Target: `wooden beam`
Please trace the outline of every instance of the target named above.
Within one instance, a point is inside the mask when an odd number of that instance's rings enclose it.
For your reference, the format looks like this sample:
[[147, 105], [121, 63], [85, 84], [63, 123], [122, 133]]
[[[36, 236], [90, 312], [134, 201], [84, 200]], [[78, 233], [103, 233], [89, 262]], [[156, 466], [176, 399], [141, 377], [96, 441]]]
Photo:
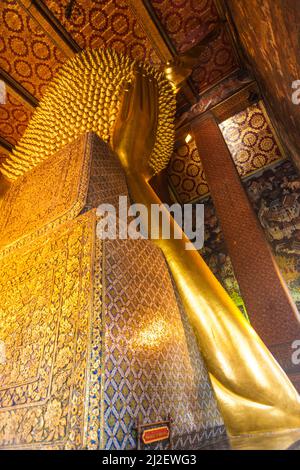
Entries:
[[80, 47], [52, 13], [41, 0], [17, 0], [20, 5], [40, 26], [54, 44], [68, 57], [72, 57], [77, 52], [81, 51]]
[[35, 109], [38, 104], [38, 100], [32, 95], [20, 84], [15, 80], [6, 72], [2, 69], [0, 69], [0, 79], [6, 84], [7, 92], [14, 96], [18, 101], [22, 102], [25, 106], [31, 110]]

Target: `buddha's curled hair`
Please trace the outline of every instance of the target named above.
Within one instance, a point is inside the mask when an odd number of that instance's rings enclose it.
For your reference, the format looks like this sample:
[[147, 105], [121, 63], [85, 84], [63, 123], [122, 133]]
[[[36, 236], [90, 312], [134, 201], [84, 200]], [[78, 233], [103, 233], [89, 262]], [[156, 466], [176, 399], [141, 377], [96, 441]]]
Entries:
[[[131, 81], [137, 64], [128, 57], [113, 50], [105, 49], [90, 49], [78, 54], [64, 64], [49, 86], [45, 95], [34, 113], [24, 134], [1, 168], [2, 173], [9, 179], [15, 179], [31, 169], [50, 156], [84, 132], [93, 131], [99, 135], [104, 141], [109, 142], [117, 113], [124, 81]], [[165, 167], [172, 153], [174, 137], [174, 127], [175, 97], [171, 86], [162, 73], [147, 64], [142, 64], [143, 69], [157, 80], [158, 90], [159, 109], [156, 142], [149, 161], [150, 166], [157, 172]]]

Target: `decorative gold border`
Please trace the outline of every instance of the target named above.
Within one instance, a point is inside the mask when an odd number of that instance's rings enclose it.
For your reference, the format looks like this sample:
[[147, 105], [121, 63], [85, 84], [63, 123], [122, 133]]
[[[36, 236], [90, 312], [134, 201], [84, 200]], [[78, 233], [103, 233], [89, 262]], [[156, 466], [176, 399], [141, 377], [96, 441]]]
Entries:
[[102, 269], [103, 259], [103, 245], [96, 235], [96, 226], [98, 219], [95, 215], [94, 238], [93, 265], [93, 269], [91, 278], [92, 282], [92, 309], [91, 316], [89, 349], [88, 354], [89, 360], [86, 375], [86, 380], [87, 386], [85, 404], [84, 437], [83, 448], [91, 450], [97, 450], [101, 448], [101, 441], [103, 430], [101, 424], [102, 399], [103, 379], [103, 294], [103, 273]]

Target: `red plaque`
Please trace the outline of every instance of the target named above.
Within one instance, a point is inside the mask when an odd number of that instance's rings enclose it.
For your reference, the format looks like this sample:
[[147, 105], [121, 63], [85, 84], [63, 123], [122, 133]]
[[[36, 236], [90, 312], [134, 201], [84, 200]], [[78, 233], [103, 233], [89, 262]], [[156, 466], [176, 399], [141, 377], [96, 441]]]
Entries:
[[157, 442], [168, 439], [170, 435], [170, 431], [168, 426], [162, 426], [160, 427], [144, 430], [142, 434], [142, 442], [145, 444], [151, 444], [155, 442]]

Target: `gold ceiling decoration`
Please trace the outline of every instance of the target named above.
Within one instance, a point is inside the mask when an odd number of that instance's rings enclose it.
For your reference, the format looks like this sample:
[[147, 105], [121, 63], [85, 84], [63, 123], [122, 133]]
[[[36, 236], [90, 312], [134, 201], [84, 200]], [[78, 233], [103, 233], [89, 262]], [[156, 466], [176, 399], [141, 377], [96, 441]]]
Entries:
[[[48, 90], [32, 118], [23, 136], [1, 168], [2, 173], [9, 179], [14, 180], [28, 171], [50, 156], [84, 132], [93, 131], [99, 135], [104, 141], [109, 142], [118, 110], [119, 102], [126, 83], [132, 80], [138, 63], [123, 55], [113, 50], [98, 49], [85, 51], [77, 55], [65, 64], [49, 86]], [[173, 149], [174, 131], [175, 96], [171, 86], [162, 73], [156, 70], [151, 65], [143, 64], [143, 72], [157, 81], [158, 85], [158, 93], [159, 109], [156, 141], [149, 163], [156, 173], [164, 168], [168, 162]]]

